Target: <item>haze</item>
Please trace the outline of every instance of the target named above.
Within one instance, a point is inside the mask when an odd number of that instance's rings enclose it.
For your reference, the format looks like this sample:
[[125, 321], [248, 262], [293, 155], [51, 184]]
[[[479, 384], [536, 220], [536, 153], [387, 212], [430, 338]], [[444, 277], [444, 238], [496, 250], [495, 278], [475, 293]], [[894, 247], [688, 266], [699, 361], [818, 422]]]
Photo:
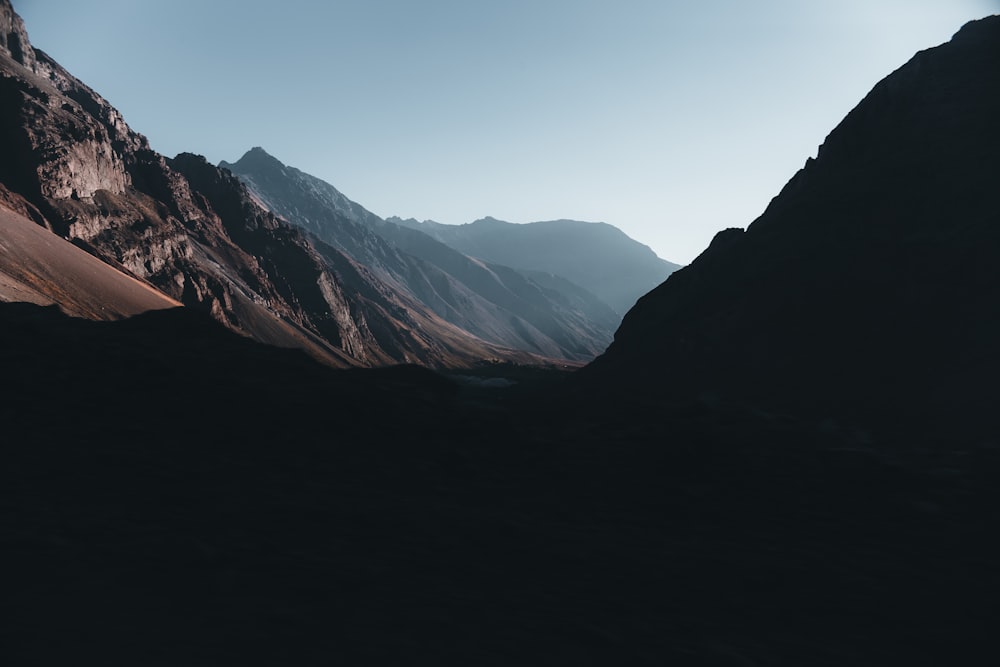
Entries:
[[920, 50], [945, 42], [967, 21], [1000, 11], [997, 0], [843, 0], [838, 3], [629, 0], [610, 2], [557, 0], [488, 2], [387, 0], [254, 2], [240, 1], [14, 0], [35, 44], [109, 100], [160, 153], [196, 152], [214, 162], [236, 159], [257, 144], [284, 162], [322, 178], [375, 213], [461, 224], [488, 215], [515, 222], [562, 218], [609, 222], [673, 262], [689, 263], [721, 228], [749, 225], [846, 113], [882, 78]]

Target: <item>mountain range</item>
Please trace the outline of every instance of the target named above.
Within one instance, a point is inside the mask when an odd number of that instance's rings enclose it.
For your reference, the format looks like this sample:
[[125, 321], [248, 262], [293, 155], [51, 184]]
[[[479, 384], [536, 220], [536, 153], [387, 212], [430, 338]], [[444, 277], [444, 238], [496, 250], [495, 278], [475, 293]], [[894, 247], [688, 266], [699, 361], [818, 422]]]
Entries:
[[[968, 23], [947, 43], [922, 51], [874, 86], [748, 228], [723, 230], [688, 267], [649, 266], [668, 273], [614, 324], [628, 293], [600, 291], [552, 254], [591, 234], [637, 258], [650, 255], [606, 225], [556, 222], [512, 225], [489, 219], [453, 228], [374, 216], [327, 184], [254, 148], [233, 164], [213, 165], [194, 153], [160, 157], [109, 103], [29, 43], [24, 25], [6, 0], [0, 2], [0, 543], [5, 565], [0, 644], [5, 664], [254, 665], [390, 664], [881, 665], [990, 664], [995, 653], [1000, 437], [993, 415], [1000, 358], [998, 192], [1000, 15]], [[600, 350], [601, 327], [616, 328], [611, 344]], [[516, 254], [525, 242], [540, 255]]]
[[246, 182], [188, 152], [169, 159], [156, 153], [107, 101], [30, 44], [22, 22], [9, 8], [5, 13], [0, 141], [7, 156], [0, 174], [2, 200], [12, 209], [179, 303], [204, 311], [233, 330], [265, 343], [302, 348], [321, 361], [338, 367], [417, 363], [437, 368], [461, 367], [489, 361], [541, 364], [576, 364], [587, 362], [606, 348], [621, 317], [585, 290], [558, 276], [535, 276], [466, 256], [426, 236], [382, 221], [323, 182], [282, 165], [258, 148], [232, 166]]
[[[606, 348], [621, 319], [617, 313], [585, 289], [556, 274], [520, 271], [464, 253], [426, 234], [380, 218], [349, 199], [326, 182], [285, 165], [258, 147], [249, 151], [235, 163], [222, 162], [219, 166], [238, 176], [257, 200], [278, 216], [311, 233], [322, 242], [334, 247], [368, 268], [395, 291], [407, 295], [443, 319], [486, 341], [558, 359], [589, 361]], [[548, 256], [570, 251], [575, 230], [587, 223], [572, 223]], [[668, 270], [630, 281], [631, 287], [645, 291], [665, 280]], [[634, 258], [622, 252], [612, 260], [624, 271]], [[525, 244], [523, 254], [532, 252]]]
[[618, 229], [605, 223], [582, 223], [570, 220], [545, 221], [526, 224], [514, 224], [487, 217], [465, 225], [445, 225], [431, 221], [420, 222], [410, 219], [390, 218], [392, 222], [419, 230], [469, 255], [512, 266], [519, 269], [564, 277], [588, 290], [623, 315], [631, 309], [637, 299], [650, 290], [645, 285], [658, 285], [681, 266], [662, 260], [649, 248], [631, 239]]

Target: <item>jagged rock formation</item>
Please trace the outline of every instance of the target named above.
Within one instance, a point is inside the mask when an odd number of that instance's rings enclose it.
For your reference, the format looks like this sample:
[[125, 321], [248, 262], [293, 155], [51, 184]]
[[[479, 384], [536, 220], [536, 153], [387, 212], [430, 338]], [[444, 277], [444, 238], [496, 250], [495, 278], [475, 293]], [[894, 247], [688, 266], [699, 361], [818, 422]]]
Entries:
[[219, 166], [239, 176], [258, 200], [276, 214], [310, 232], [370, 270], [401, 294], [406, 294], [447, 321], [487, 341], [551, 357], [587, 362], [605, 350], [619, 321], [615, 313], [583, 288], [544, 274], [536, 275], [468, 257], [422, 232], [382, 220], [322, 180], [285, 165], [259, 147], [250, 150], [235, 163], [222, 162]]
[[631, 388], [648, 395], [705, 395], [830, 416], [849, 415], [871, 428], [934, 423], [950, 438], [963, 431], [982, 433], [1000, 363], [996, 350], [1000, 329], [996, 300], [1000, 285], [995, 259], [1000, 256], [1000, 172], [996, 158], [1000, 151], [1000, 16], [968, 23], [948, 43], [921, 52], [875, 86], [828, 136], [815, 159], [810, 159], [747, 230], [721, 231], [701, 256], [642, 299], [626, 317], [610, 349], [584, 372], [593, 387], [611, 385], [617, 393]]
[[421, 231], [467, 255], [518, 269], [558, 275], [585, 289], [612, 308], [621, 316], [633, 306], [638, 298], [661, 283], [680, 266], [659, 258], [650, 248], [635, 241], [616, 228], [605, 223], [589, 223], [570, 220], [561, 220], [515, 224], [487, 217], [465, 225], [445, 225], [432, 221], [419, 222], [412, 219], [388, 218], [391, 222]]
[[168, 160], [151, 150], [146, 138], [130, 129], [116, 109], [29, 42], [22, 22], [6, 0], [0, 0], [0, 142], [0, 202], [185, 305], [205, 311], [231, 328], [264, 342], [307, 349], [317, 358], [335, 365], [372, 365], [413, 362], [437, 366], [466, 365], [482, 359], [533, 360], [530, 355], [483, 342], [423, 310], [335, 249], [322, 248], [257, 204], [239, 181], [190, 154]]

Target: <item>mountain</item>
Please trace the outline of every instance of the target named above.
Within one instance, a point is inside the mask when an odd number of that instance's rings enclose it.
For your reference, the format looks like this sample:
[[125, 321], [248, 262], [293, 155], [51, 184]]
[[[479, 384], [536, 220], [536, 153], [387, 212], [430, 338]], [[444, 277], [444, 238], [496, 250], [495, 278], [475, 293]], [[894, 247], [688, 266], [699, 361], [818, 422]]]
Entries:
[[680, 266], [661, 259], [646, 246], [635, 241], [616, 228], [605, 223], [590, 223], [568, 220], [514, 224], [487, 217], [465, 225], [446, 225], [430, 221], [419, 222], [412, 219], [388, 218], [392, 222], [422, 231], [457, 250], [470, 256], [524, 270], [545, 272], [561, 276], [589, 291], [622, 315], [632, 307], [638, 298], [661, 283]]
[[451, 325], [381, 280], [341, 251], [315, 241], [259, 205], [239, 180], [189, 153], [168, 160], [151, 149], [146, 138], [130, 129], [116, 109], [29, 42], [23, 23], [6, 1], [0, 3], [0, 148], [5, 156], [0, 166], [0, 201], [46, 228], [174, 300], [207, 313], [230, 328], [265, 343], [302, 349], [333, 366], [376, 365], [417, 362], [436, 367], [465, 366], [490, 358], [532, 363], [540, 360], [529, 353], [484, 342]]
[[904, 425], [916, 431], [936, 425], [942, 438], [981, 432], [993, 401], [1000, 362], [995, 346], [1000, 330], [996, 299], [1000, 291], [1000, 273], [994, 269], [1000, 250], [1000, 174], [995, 157], [1000, 151], [1000, 88], [1000, 18], [992, 17], [966, 24], [950, 42], [921, 52], [877, 84], [827, 137], [818, 151], [746, 229], [723, 230], [696, 260], [641, 299], [625, 318], [610, 349], [586, 370], [592, 385], [653, 396], [687, 394], [750, 402], [773, 409], [809, 413], [818, 418], [851, 418], [868, 429], [891, 431]]
[[605, 350], [620, 320], [613, 311], [596, 298], [572, 283], [471, 258], [422, 232], [382, 220], [322, 180], [288, 166], [256, 146], [234, 163], [222, 162], [219, 166], [237, 175], [260, 202], [277, 215], [311, 233], [363, 265], [398, 292], [406, 294], [438, 316], [484, 340], [552, 358], [586, 362]]

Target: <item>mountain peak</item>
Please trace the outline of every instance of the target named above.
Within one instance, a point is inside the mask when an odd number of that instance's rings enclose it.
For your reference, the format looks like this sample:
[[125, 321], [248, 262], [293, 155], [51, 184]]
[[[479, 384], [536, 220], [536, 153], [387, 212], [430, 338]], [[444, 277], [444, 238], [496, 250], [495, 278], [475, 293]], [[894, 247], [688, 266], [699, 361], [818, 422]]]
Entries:
[[282, 169], [286, 166], [276, 158], [268, 153], [261, 146], [254, 146], [234, 163], [229, 163], [225, 161], [220, 162], [220, 167], [225, 168], [236, 166], [249, 169], [266, 167], [272, 169]]
[[980, 41], [989, 42], [995, 39], [995, 32], [1000, 24], [1000, 15], [992, 15], [980, 19], [972, 20], [964, 24], [953, 36], [951, 41]]
[[480, 224], [503, 225], [507, 225], [514, 224], [507, 221], [500, 220], [491, 216], [486, 216], [476, 220], [470, 224]]
[[260, 146], [254, 146], [244, 154], [244, 158], [251, 157], [276, 159], [268, 153]]

